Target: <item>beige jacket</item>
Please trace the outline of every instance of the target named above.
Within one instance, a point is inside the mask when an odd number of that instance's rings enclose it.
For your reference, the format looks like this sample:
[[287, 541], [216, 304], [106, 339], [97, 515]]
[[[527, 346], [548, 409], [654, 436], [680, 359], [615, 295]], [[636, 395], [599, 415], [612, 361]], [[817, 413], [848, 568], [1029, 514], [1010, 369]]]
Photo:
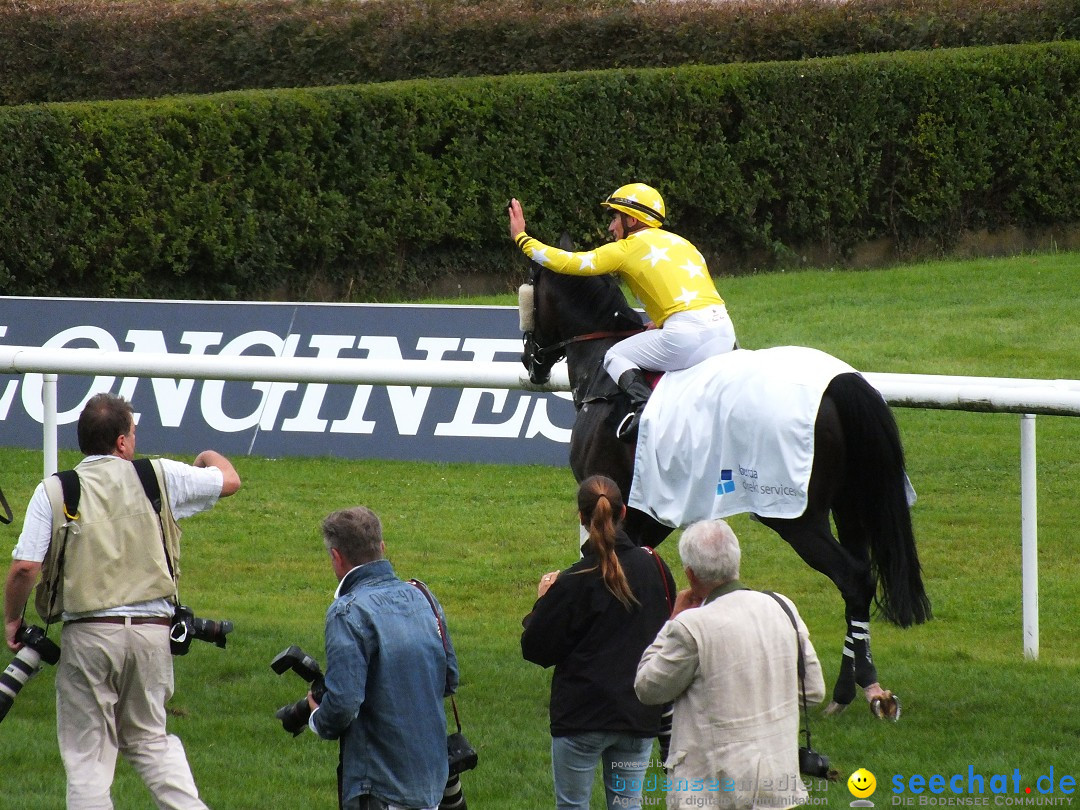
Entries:
[[[751, 590], [734, 590], [712, 599], [699, 608], [686, 610], [667, 622], [640, 661], [635, 683], [636, 694], [644, 704], [674, 702], [673, 732], [667, 765], [669, 773], [668, 808], [719, 807], [741, 810], [781, 810], [804, 802], [807, 794], [798, 772], [800, 710], [796, 636], [789, 617], [770, 595]], [[805, 682], [808, 704], [820, 703], [825, 693], [821, 667], [801, 617], [787, 599], [796, 618], [806, 664]]]

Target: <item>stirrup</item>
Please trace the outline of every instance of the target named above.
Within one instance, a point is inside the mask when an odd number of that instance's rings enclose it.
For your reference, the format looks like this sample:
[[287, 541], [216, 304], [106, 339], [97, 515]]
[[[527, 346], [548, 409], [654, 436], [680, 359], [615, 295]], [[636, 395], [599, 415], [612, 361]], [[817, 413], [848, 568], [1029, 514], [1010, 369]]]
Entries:
[[640, 414], [636, 411], [630, 411], [622, 419], [616, 429], [616, 437], [622, 441], [629, 443], [636, 441], [640, 419]]

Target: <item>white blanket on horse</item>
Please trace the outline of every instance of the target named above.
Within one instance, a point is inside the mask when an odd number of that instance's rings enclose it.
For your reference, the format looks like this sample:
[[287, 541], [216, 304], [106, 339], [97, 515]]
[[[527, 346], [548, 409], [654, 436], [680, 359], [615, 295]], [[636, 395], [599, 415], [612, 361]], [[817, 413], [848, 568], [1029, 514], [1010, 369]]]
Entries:
[[795, 518], [805, 511], [814, 451], [814, 427], [823, 393], [835, 375], [856, 371], [851, 366], [821, 351], [805, 347], [787, 346], [760, 350], [737, 350], [707, 359], [693, 368], [664, 375], [645, 408], [640, 427], [629, 504], [669, 526], [685, 526], [694, 521], [749, 512], [766, 517]]

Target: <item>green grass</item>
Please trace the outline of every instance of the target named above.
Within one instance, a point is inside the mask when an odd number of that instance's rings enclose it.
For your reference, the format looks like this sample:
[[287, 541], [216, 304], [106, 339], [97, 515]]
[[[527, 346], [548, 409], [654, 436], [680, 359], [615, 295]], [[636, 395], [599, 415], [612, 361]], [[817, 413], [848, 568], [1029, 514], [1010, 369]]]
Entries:
[[[363, 502], [384, 519], [389, 554], [400, 575], [425, 578], [445, 604], [462, 667], [461, 709], [467, 734], [480, 751], [480, 767], [464, 777], [472, 808], [539, 808], [552, 806], [546, 710], [550, 674], [519, 657], [520, 618], [531, 608], [539, 573], [571, 563], [576, 536], [573, 477], [563, 468], [301, 459], [234, 458], [245, 484], [239, 494], [185, 524], [182, 595], [201, 617], [231, 619], [237, 624], [226, 651], [198, 641], [177, 665], [170, 728], [184, 740], [201, 791], [210, 807], [245, 810], [281, 804], [333, 809], [336, 746], [306, 734], [293, 740], [274, 721], [273, 710], [302, 696], [305, 685], [294, 675], [275, 676], [267, 664], [292, 642], [322, 657], [322, 618], [336, 585], [317, 530], [320, 519], [334, 508]], [[844, 777], [863, 766], [878, 777], [877, 807], [888, 805], [893, 775], [967, 773], [969, 765], [987, 777], [1020, 769], [1025, 787], [1044, 774], [1080, 776], [1080, 711], [1075, 696], [1080, 677], [1080, 603], [1075, 585], [1079, 419], [1038, 417], [1038, 447], [1041, 655], [1038, 661], [1022, 660], [1018, 416], [898, 409], [911, 477], [920, 497], [913, 514], [934, 621], [905, 631], [874, 622], [874, 654], [884, 683], [904, 698], [904, 716], [896, 726], [875, 721], [862, 704], [831, 720], [811, 712], [815, 747], [829, 755]], [[1080, 379], [1080, 329], [1074, 315], [1080, 256], [1067, 254], [905, 267], [875, 272], [819, 271], [719, 280], [746, 347], [800, 343], [826, 349], [864, 370]], [[4, 774], [0, 808], [63, 808], [64, 779], [56, 748], [52, 668], [46, 668], [21, 694], [0, 729]], [[764, 527], [741, 516], [732, 521], [744, 547], [744, 579], [753, 586], [780, 590], [794, 598], [807, 621], [831, 688], [840, 658], [843, 612], [836, 590]], [[25, 503], [42, 473], [40, 451], [2, 450], [0, 483], [18, 515], [14, 526], [0, 527], [6, 550], [14, 544]], [[114, 792], [118, 809], [150, 807], [149, 797], [129, 766], [120, 764]], [[824, 789], [830, 805], [846, 807], [851, 800], [843, 781]], [[675, 542], [667, 541], [660, 552], [678, 570]], [[75, 464], [78, 455], [63, 453], [60, 466]]]

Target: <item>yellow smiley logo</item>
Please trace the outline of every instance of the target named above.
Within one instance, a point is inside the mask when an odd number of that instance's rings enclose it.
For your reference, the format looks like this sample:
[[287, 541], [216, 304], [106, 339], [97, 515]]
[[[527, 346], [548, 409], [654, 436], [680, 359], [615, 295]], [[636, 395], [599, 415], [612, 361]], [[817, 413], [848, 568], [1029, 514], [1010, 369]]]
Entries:
[[848, 780], [848, 788], [852, 795], [861, 799], [871, 796], [876, 791], [876, 779], [873, 773], [864, 768], [861, 768], [851, 774]]

